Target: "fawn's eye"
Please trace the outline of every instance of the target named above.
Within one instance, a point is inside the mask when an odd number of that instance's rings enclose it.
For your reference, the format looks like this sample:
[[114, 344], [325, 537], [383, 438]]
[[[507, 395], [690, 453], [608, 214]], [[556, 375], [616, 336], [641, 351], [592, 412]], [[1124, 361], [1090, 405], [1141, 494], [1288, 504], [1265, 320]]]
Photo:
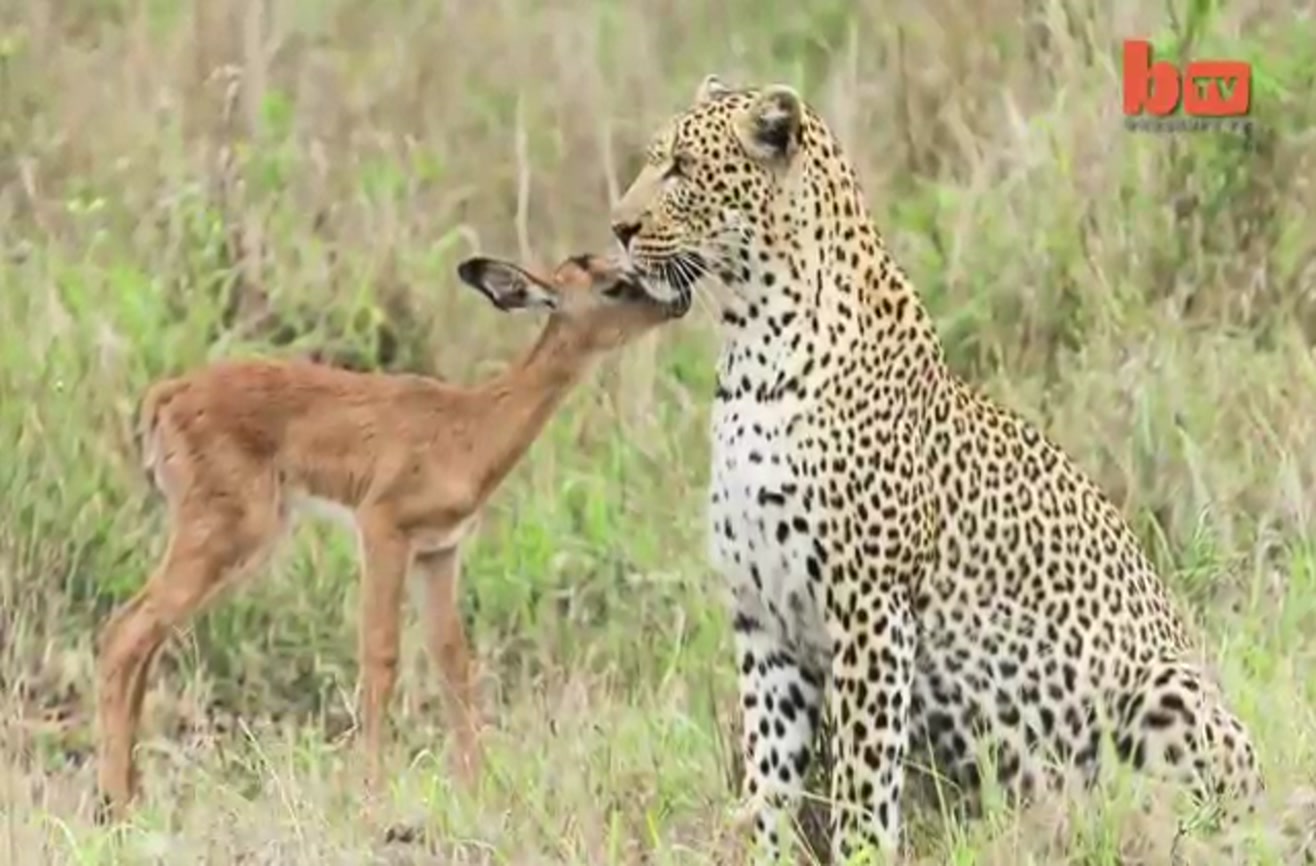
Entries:
[[609, 299], [631, 301], [645, 297], [645, 293], [638, 281], [631, 276], [619, 277], [603, 290], [602, 294]]

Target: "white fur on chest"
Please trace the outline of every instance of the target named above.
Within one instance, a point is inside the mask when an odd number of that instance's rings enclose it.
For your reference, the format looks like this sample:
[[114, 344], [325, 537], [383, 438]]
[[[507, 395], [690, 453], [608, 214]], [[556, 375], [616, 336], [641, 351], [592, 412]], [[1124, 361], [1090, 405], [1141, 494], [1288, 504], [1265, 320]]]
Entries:
[[813, 550], [813, 536], [796, 518], [808, 518], [801, 501], [806, 480], [795, 476], [790, 421], [799, 410], [793, 401], [760, 402], [746, 399], [715, 403], [712, 422], [713, 446], [709, 503], [710, 560], [728, 582], [737, 612], [750, 616], [792, 645], [811, 652], [821, 652], [828, 643], [818, 601], [811, 594], [807, 562]]

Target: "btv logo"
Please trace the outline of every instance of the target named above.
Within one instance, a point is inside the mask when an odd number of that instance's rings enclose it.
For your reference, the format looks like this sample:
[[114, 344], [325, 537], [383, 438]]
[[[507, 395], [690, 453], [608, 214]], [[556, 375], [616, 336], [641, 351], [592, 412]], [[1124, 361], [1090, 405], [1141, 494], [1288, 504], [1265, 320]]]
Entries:
[[1153, 61], [1151, 43], [1144, 40], [1125, 40], [1123, 44], [1123, 112], [1130, 117], [1146, 114], [1161, 118], [1172, 115], [1182, 102], [1185, 115], [1196, 117], [1241, 117], [1248, 114], [1250, 107], [1251, 83], [1251, 65], [1245, 61], [1190, 61], [1181, 77], [1179, 69], [1168, 61]]

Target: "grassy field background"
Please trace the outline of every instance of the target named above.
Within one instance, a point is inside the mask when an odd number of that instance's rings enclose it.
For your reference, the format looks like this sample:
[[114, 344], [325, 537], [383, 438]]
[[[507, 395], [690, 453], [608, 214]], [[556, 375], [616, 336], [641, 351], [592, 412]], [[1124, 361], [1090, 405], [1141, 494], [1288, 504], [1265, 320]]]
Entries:
[[[1310, 4], [1019, 0], [778, 3], [727, 0], [404, 2], [400, 0], [2, 0], [0, 25], [0, 863], [705, 864], [731, 859], [733, 663], [716, 578], [703, 563], [703, 519], [714, 334], [705, 310], [608, 363], [576, 393], [497, 497], [466, 559], [464, 600], [480, 652], [491, 756], [481, 791], [464, 795], [447, 779], [438, 689], [413, 620], [406, 635], [384, 819], [420, 828], [412, 841], [390, 841], [362, 816], [352, 734], [357, 583], [352, 539], [335, 528], [306, 524], [269, 572], [198, 620], [163, 653], [149, 697], [140, 759], [146, 794], [132, 826], [113, 833], [92, 824], [92, 645], [98, 622], [138, 586], [161, 547], [161, 507], [142, 481], [129, 430], [146, 382], [218, 356], [303, 354], [469, 382], [492, 373], [532, 340], [536, 323], [500, 315], [454, 279], [455, 262], [475, 251], [541, 260], [608, 244], [607, 212], [659, 120], [685, 105], [707, 71], [737, 82], [789, 81], [825, 113], [849, 147], [880, 225], [934, 312], [955, 370], [1045, 427], [1103, 483], [1200, 621], [1228, 691], [1256, 734], [1272, 792], [1257, 833], [1274, 849], [1251, 862], [1289, 863], [1316, 821], [1316, 359], [1316, 32]], [[1093, 803], [951, 828], [934, 819], [917, 834], [925, 863], [1211, 863], [1167, 824], [1150, 825], [1119, 785]], [[1254, 63], [1254, 135], [1130, 133], [1120, 118], [1119, 39], [1148, 35], [1169, 58], [1241, 57]]]

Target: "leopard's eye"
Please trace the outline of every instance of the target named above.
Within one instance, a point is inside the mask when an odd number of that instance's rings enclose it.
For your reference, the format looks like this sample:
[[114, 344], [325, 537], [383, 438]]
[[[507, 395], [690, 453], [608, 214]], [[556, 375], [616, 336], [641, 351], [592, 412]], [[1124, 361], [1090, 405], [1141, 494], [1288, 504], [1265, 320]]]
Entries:
[[688, 170], [690, 161], [689, 157], [683, 154], [679, 154], [672, 157], [671, 161], [663, 176], [666, 179], [678, 177], [685, 177]]

